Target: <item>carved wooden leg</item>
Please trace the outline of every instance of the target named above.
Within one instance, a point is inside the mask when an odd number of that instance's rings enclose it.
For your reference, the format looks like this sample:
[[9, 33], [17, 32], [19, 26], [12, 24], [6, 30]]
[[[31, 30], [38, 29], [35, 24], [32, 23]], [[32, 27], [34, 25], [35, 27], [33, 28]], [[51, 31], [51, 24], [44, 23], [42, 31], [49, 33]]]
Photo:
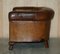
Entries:
[[14, 42], [9, 42], [9, 50], [13, 50], [13, 48]]
[[45, 42], [45, 48], [49, 48], [49, 44], [47, 39]]

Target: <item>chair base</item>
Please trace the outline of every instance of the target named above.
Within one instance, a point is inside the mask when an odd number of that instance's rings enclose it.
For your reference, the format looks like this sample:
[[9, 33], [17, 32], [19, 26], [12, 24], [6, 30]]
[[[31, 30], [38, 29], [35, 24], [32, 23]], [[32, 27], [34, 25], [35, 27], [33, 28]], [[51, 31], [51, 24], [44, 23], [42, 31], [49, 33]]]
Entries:
[[13, 47], [15, 43], [37, 43], [44, 42], [45, 43], [44, 47], [45, 45], [45, 48], [49, 48], [49, 46], [48, 39], [47, 41], [43, 41], [35, 42], [16, 42], [12, 41], [14, 42], [9, 42], [9, 50], [13, 50], [14, 47]]

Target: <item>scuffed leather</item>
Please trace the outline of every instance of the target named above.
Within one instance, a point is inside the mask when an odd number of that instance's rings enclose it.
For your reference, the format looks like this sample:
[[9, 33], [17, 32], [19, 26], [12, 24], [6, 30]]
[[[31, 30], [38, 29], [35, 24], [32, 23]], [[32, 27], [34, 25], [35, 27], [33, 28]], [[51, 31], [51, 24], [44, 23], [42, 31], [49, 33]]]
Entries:
[[[52, 9], [44, 7], [38, 7], [40, 8], [36, 7], [30, 7], [32, 8], [28, 7], [16, 7], [12, 9], [14, 10], [9, 13], [9, 18], [10, 22], [12, 20], [41, 20], [39, 21], [44, 20], [51, 20], [52, 19], [54, 15], [54, 11]], [[21, 8], [21, 9], [20, 10], [20, 8]]]
[[51, 19], [52, 19], [54, 15], [54, 11], [50, 8], [44, 7], [15, 7], [14, 9], [13, 7], [13, 11], [9, 12], [9, 41], [10, 41], [14, 42], [12, 41], [17, 42], [28, 42], [39, 41], [43, 40], [47, 41], [49, 39], [50, 29]]

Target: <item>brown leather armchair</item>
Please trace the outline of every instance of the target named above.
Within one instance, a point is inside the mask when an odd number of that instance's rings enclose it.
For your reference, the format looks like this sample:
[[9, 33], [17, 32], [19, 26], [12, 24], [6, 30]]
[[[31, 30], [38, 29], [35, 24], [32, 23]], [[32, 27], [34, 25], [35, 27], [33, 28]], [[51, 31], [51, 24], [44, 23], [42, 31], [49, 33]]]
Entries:
[[48, 42], [50, 30], [51, 19], [52, 19], [54, 15], [54, 11], [50, 8], [44, 7], [15, 7], [14, 6], [13, 11], [9, 12], [9, 49], [12, 49], [14, 44], [14, 43], [18, 42], [22, 43], [20, 42], [25, 42], [23, 43], [28, 42], [30, 43], [31, 42], [37, 42], [44, 41], [45, 43], [45, 47], [48, 48], [49, 44], [48, 46]]

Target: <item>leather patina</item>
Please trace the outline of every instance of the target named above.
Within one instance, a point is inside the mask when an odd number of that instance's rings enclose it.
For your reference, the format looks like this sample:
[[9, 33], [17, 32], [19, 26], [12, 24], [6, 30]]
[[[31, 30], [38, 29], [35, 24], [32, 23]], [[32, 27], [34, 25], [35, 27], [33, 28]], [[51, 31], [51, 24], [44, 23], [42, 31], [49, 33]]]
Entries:
[[12, 11], [8, 13], [10, 14], [8, 14], [9, 16], [9, 49], [12, 49], [14, 44], [14, 43], [18, 42], [16, 43], [20, 42], [21, 44], [21, 42], [25, 43], [29, 42], [27, 43], [33, 42], [37, 42], [44, 41], [45, 45], [45, 46], [47, 49], [49, 45], [48, 44], [49, 37], [50, 33], [50, 27], [52, 18], [53, 20], [54, 14], [54, 10], [50, 8], [46, 7], [14, 7]]

